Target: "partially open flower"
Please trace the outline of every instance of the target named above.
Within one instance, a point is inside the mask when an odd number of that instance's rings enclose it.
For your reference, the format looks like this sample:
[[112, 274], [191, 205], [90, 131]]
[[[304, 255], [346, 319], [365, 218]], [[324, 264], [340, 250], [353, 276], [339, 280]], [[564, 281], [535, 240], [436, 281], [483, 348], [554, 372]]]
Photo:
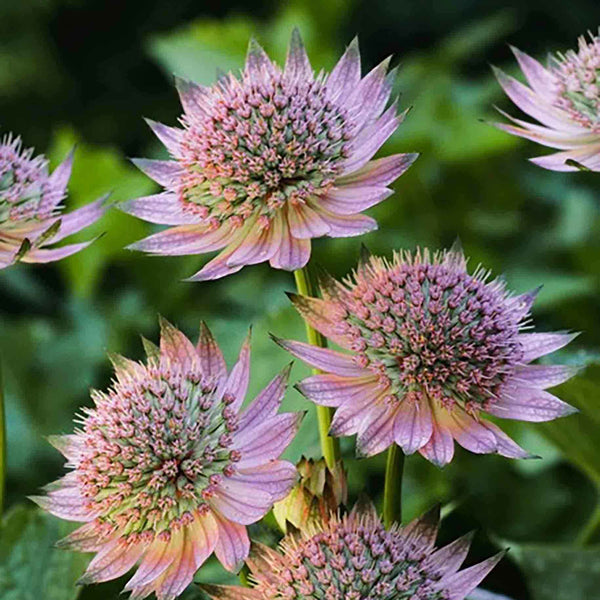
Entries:
[[435, 547], [440, 512], [434, 511], [404, 527], [395, 524], [387, 531], [372, 508], [359, 510], [355, 508], [350, 515], [341, 518], [335, 516], [321, 523], [313, 523], [306, 530], [284, 538], [278, 552], [259, 544], [255, 546], [248, 561], [254, 586], [250, 589], [230, 586], [203, 586], [210, 597], [218, 600], [463, 600], [487, 575], [501, 559], [502, 553], [459, 572], [469, 550], [472, 536], [467, 535], [440, 549]]
[[18, 261], [33, 263], [47, 263], [65, 258], [88, 246], [91, 242], [78, 243], [47, 250], [48, 245], [58, 242], [92, 224], [102, 216], [106, 209], [104, 197], [69, 214], [61, 214], [73, 160], [73, 153], [50, 174], [47, 160], [43, 155], [33, 156], [33, 149], [23, 149], [20, 138], [7, 135], [0, 142], [0, 269], [11, 265]]
[[570, 378], [577, 369], [560, 365], [533, 365], [529, 363], [568, 344], [575, 336], [567, 333], [534, 333], [521, 331], [529, 322], [529, 312], [538, 290], [517, 297], [508, 292], [502, 280], [491, 280], [481, 267], [469, 275], [461, 249], [431, 255], [428, 251], [395, 253], [392, 261], [370, 256], [344, 284], [328, 278], [322, 284], [323, 299], [292, 295], [293, 303], [305, 319], [316, 329], [353, 354], [318, 348], [300, 342], [276, 340], [289, 352], [325, 372], [303, 380], [298, 389], [316, 404], [337, 407], [330, 431], [335, 436], [358, 434], [358, 452], [363, 455], [377, 454], [396, 442], [407, 455], [417, 451], [440, 467], [453, 460], [454, 440], [474, 453], [496, 453], [517, 459], [529, 456], [483, 414], [526, 421], [547, 421], [576, 411], [545, 390]]
[[154, 223], [176, 226], [134, 244], [132, 248], [155, 254], [183, 255], [222, 251], [191, 280], [215, 279], [239, 271], [243, 266], [269, 261], [274, 268], [293, 270], [303, 267], [309, 260], [312, 238], [356, 236], [377, 228], [375, 220], [360, 213], [391, 195], [388, 186], [416, 160], [417, 154], [399, 154], [372, 161], [372, 157], [397, 128], [404, 116], [397, 114], [395, 103], [386, 108], [393, 87], [386, 60], [362, 78], [358, 42], [354, 40], [331, 73], [315, 75], [297, 30], [292, 37], [284, 70], [278, 68], [255, 41], [250, 42], [245, 68], [239, 77], [230, 73], [208, 88], [181, 79], [177, 83], [184, 111], [181, 129], [151, 122], [151, 127], [173, 157], [170, 161], [136, 160], [137, 166], [166, 188], [162, 194], [132, 200], [122, 205], [124, 211]]
[[513, 50], [530, 87], [496, 69], [496, 75], [505, 92], [522, 111], [539, 121], [540, 125], [527, 122], [504, 115], [517, 125], [495, 124], [500, 128], [513, 134], [562, 151], [557, 153], [531, 159], [535, 164], [548, 169], [559, 171], [571, 171], [584, 168], [600, 172], [600, 37], [590, 34], [589, 41], [580, 36], [578, 51], [569, 50], [565, 55], [560, 54], [550, 58], [548, 66], [544, 67], [535, 59], [515, 48]]
[[118, 578], [139, 562], [138, 569], [126, 586], [136, 600], [155, 592], [158, 600], [172, 600], [188, 586], [197, 570], [213, 552], [226, 568], [235, 572], [246, 558], [250, 547], [246, 526], [261, 519], [288, 492], [298, 476], [293, 464], [278, 459], [296, 433], [302, 413], [277, 414], [286, 386], [289, 368], [276, 377], [243, 412], [239, 412], [248, 387], [250, 348], [248, 339], [243, 345], [238, 362], [228, 375], [222, 354], [204, 323], [196, 348], [181, 332], [162, 320], [160, 348], [145, 341], [148, 358], [146, 365], [114, 355], [116, 381], [106, 393], [93, 392], [95, 408], [85, 409], [78, 432], [57, 438], [53, 443], [66, 456], [71, 472], [47, 488], [47, 495], [33, 499], [51, 514], [85, 524], [59, 543], [63, 547], [96, 553], [81, 581], [88, 584]]
[[289, 522], [295, 528], [304, 528], [310, 522], [314, 520], [324, 520], [331, 514], [336, 513], [341, 506], [347, 503], [347, 478], [343, 463], [339, 460], [331, 470], [327, 465], [325, 459], [307, 459], [303, 457], [297, 465], [297, 468], [300, 478], [286, 497], [275, 504], [273, 510], [274, 515], [282, 531], [286, 534]]

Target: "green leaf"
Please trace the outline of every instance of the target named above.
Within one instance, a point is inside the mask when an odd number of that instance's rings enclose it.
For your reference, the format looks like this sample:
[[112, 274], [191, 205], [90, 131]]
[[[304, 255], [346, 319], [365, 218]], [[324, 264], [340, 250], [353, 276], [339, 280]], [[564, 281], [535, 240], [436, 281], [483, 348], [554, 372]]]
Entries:
[[72, 530], [72, 526], [31, 507], [20, 505], [11, 510], [6, 516], [0, 531], [0, 597], [4, 600], [76, 600], [82, 588], [76, 586], [76, 581], [82, 574], [88, 561], [87, 555], [60, 550], [54, 547], [55, 542], [66, 535]]
[[592, 547], [584, 549], [566, 546], [538, 545], [517, 545], [511, 544], [510, 555], [520, 566], [526, 578], [531, 595], [531, 600], [591, 600], [598, 597], [598, 590], [600, 590], [600, 547]]
[[559, 448], [567, 459], [587, 474], [600, 491], [600, 366], [592, 365], [587, 368], [584, 375], [577, 376], [553, 390], [554, 394], [563, 400], [578, 408], [581, 412], [566, 418], [539, 424], [540, 431], [553, 443]]

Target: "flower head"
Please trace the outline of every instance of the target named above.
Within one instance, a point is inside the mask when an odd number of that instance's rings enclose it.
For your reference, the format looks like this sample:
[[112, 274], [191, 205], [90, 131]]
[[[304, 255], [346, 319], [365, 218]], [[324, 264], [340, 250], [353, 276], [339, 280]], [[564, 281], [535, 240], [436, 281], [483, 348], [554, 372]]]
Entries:
[[373, 155], [398, 127], [404, 115], [397, 115], [395, 103], [385, 109], [393, 87], [386, 60], [361, 79], [360, 55], [357, 41], [352, 42], [332, 72], [315, 76], [297, 30], [292, 37], [284, 70], [277, 67], [255, 41], [250, 42], [245, 68], [239, 76], [229, 73], [210, 88], [179, 80], [177, 84], [184, 111], [179, 129], [151, 122], [154, 131], [173, 157], [170, 161], [137, 160], [136, 164], [166, 189], [162, 194], [132, 200], [122, 205], [123, 210], [151, 222], [176, 226], [134, 244], [132, 248], [156, 254], [175, 255], [195, 254], [223, 250], [191, 280], [215, 279], [239, 271], [243, 266], [268, 261], [274, 267], [293, 271], [308, 263], [312, 237], [353, 237], [377, 228], [376, 221], [360, 213], [392, 194], [388, 186], [414, 162], [416, 154], [400, 154], [372, 161]]
[[589, 41], [580, 36], [578, 51], [569, 50], [565, 55], [560, 54], [550, 58], [548, 66], [544, 67], [536, 60], [513, 47], [513, 51], [530, 87], [496, 69], [496, 74], [501, 85], [512, 101], [525, 113], [538, 120], [541, 125], [531, 123], [506, 116], [517, 125], [497, 124], [498, 127], [515, 135], [529, 139], [549, 147], [561, 150], [557, 153], [531, 159], [534, 163], [545, 168], [558, 171], [572, 171], [582, 167], [595, 171], [600, 171], [600, 37], [590, 34]]
[[105, 197], [66, 215], [61, 215], [62, 205], [71, 171], [73, 153], [50, 174], [47, 160], [43, 155], [33, 156], [33, 149], [23, 149], [20, 138], [14, 138], [9, 134], [0, 140], [0, 268], [4, 268], [20, 260], [33, 263], [44, 263], [62, 259], [88, 246], [91, 242], [73, 244], [55, 249], [46, 249], [45, 246], [58, 242], [90, 225], [100, 218], [105, 210]]
[[297, 465], [297, 468], [300, 478], [286, 497], [274, 505], [273, 512], [278, 524], [285, 534], [288, 528], [288, 523], [299, 530], [308, 523], [316, 519], [325, 519], [329, 515], [338, 511], [339, 507], [347, 503], [347, 478], [345, 469], [341, 461], [336, 462], [332, 469], [327, 466], [325, 459], [307, 459], [303, 457]]
[[289, 369], [277, 376], [241, 414], [240, 410], [248, 386], [250, 348], [248, 339], [243, 345], [238, 362], [228, 375], [222, 354], [205, 325], [201, 327], [199, 343], [196, 347], [176, 328], [162, 320], [160, 348], [145, 341], [148, 359], [144, 365], [119, 356], [113, 357], [117, 378], [107, 393], [93, 392], [94, 408], [84, 410], [80, 431], [54, 440], [56, 445], [66, 457], [72, 472], [48, 487], [47, 495], [34, 500], [55, 516], [86, 523], [62, 541], [61, 546], [96, 553], [81, 581], [89, 583], [118, 578], [139, 562], [139, 567], [126, 586], [136, 600], [155, 592], [158, 600], [170, 600], [179, 595], [192, 580], [195, 572], [213, 551], [227, 569], [236, 571], [247, 556], [250, 544], [245, 526], [261, 519], [278, 499], [284, 498], [297, 478], [293, 464], [278, 459], [294, 436], [302, 415], [298, 413], [276, 414], [284, 393]]
[[387, 531], [372, 508], [359, 510], [355, 508], [349, 516], [331, 518], [311, 525], [304, 531], [284, 538], [278, 552], [263, 546], [256, 545], [248, 561], [254, 583], [251, 589], [235, 587], [204, 586], [209, 595], [216, 600], [463, 600], [487, 575], [499, 561], [503, 553], [461, 571], [459, 569], [469, 551], [472, 535], [467, 535], [440, 549], [435, 547], [440, 512], [436, 510], [402, 528], [395, 524]]
[[291, 296], [296, 308], [312, 326], [353, 354], [317, 348], [299, 342], [276, 340], [288, 351], [326, 373], [307, 378], [297, 387], [316, 404], [338, 407], [330, 431], [335, 436], [358, 434], [358, 453], [365, 455], [377, 454], [396, 442], [407, 455], [416, 451], [440, 466], [452, 461], [455, 441], [474, 453], [496, 453], [513, 458], [529, 456], [492, 423], [483, 419], [483, 413], [527, 421], [546, 421], [574, 412], [573, 408], [544, 390], [573, 376], [573, 367], [528, 364], [536, 358], [565, 346], [575, 336], [564, 333], [523, 333], [537, 291], [517, 296], [510, 294], [501, 279], [489, 280], [488, 273], [481, 268], [469, 275], [462, 251], [455, 249], [433, 255], [426, 251], [396, 253], [392, 261], [369, 256], [344, 283], [326, 279], [322, 286], [323, 299]]

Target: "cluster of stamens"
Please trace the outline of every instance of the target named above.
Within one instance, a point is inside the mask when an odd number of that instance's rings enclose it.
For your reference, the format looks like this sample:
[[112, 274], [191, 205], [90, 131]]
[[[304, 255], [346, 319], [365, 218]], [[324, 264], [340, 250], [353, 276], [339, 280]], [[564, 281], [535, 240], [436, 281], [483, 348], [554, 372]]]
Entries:
[[277, 211], [287, 203], [302, 204], [309, 198], [324, 194], [331, 188], [341, 162], [348, 156], [347, 142], [353, 131], [345, 110], [328, 99], [324, 76], [312, 81], [288, 80], [276, 66], [258, 82], [245, 71], [239, 79], [230, 74], [208, 90], [202, 100], [204, 110], [186, 114], [182, 119], [184, 130], [180, 147], [180, 161], [186, 171], [173, 186], [185, 208], [199, 215], [215, 228], [227, 221], [233, 226], [241, 226], [250, 216], [257, 216], [259, 226], [268, 227]]
[[567, 111], [575, 121], [595, 132], [600, 132], [600, 37], [591, 35], [589, 43], [583, 36], [579, 40], [579, 48], [577, 52], [571, 50], [564, 55], [560, 55], [555, 61], [552, 70], [556, 78], [557, 97], [555, 101], [556, 106]]
[[521, 356], [517, 335], [522, 324], [522, 314], [513, 311], [503, 284], [499, 281], [486, 282], [486, 273], [479, 269], [472, 275], [452, 263], [449, 254], [436, 255], [431, 261], [427, 252], [413, 256], [407, 253], [397, 254], [392, 264], [380, 258], [371, 258], [368, 264], [347, 281], [348, 292], [339, 296], [340, 333], [350, 340], [357, 364], [376, 373], [382, 385], [390, 389], [389, 402], [417, 400], [424, 394], [450, 408], [456, 401], [468, 410], [477, 411], [493, 397]]
[[273, 560], [268, 577], [263, 578], [258, 575], [257, 591], [270, 600], [444, 600], [448, 596], [434, 586], [441, 576], [438, 571], [427, 567], [424, 562], [432, 550], [417, 540], [410, 540], [396, 525], [387, 531], [378, 519], [372, 516], [332, 518], [321, 531], [304, 534], [299, 539], [285, 540], [282, 544], [283, 560]]
[[51, 197], [48, 179], [48, 161], [42, 156], [33, 157], [33, 149], [23, 149], [19, 138], [5, 136], [0, 143], [0, 225], [9, 222], [37, 219], [42, 220], [52, 216], [56, 203]]
[[96, 514], [98, 527], [108, 531], [119, 530], [122, 535], [139, 536], [150, 539], [156, 535], [168, 540], [171, 532], [193, 520], [192, 514], [209, 510], [207, 503], [222, 479], [232, 475], [241, 456], [239, 452], [231, 449], [232, 437], [238, 426], [238, 416], [231, 406], [233, 397], [215, 395], [216, 383], [193, 372], [185, 372], [172, 366], [166, 368], [152, 363], [138, 367], [146, 371], [145, 376], [117, 381], [107, 393], [94, 392], [95, 409], [87, 410], [83, 422], [83, 440], [76, 472], [81, 493], [88, 502], [87, 507]]

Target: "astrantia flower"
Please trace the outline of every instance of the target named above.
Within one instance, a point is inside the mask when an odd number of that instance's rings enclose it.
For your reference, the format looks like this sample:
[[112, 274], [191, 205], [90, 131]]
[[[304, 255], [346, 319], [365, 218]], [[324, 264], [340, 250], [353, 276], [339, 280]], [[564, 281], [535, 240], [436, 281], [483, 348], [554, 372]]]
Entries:
[[474, 453], [496, 453], [513, 458], [529, 456], [495, 425], [485, 420], [482, 413], [527, 421], [548, 421], [576, 410], [544, 390], [566, 380], [574, 374], [574, 367], [528, 364], [535, 359], [565, 346], [575, 336], [564, 333], [523, 333], [536, 292], [513, 297], [500, 279], [489, 281], [487, 272], [480, 268], [469, 275], [462, 251], [452, 250], [431, 256], [427, 250], [412, 255], [407, 252], [396, 253], [392, 261], [370, 256], [344, 284], [331, 280], [322, 284], [323, 299], [291, 296], [298, 310], [312, 326], [353, 354], [318, 348], [295, 341], [278, 341], [286, 350], [324, 372], [301, 381], [299, 390], [317, 404], [338, 407], [330, 429], [333, 436], [358, 434], [358, 453], [371, 456], [396, 443], [408, 454], [418, 451], [434, 464], [445, 465], [453, 459], [454, 441]]
[[501, 554], [459, 572], [459, 570], [468, 552], [472, 535], [467, 535], [440, 549], [435, 548], [439, 517], [437, 510], [403, 527], [395, 524], [387, 531], [373, 509], [354, 510], [351, 514], [342, 518], [334, 517], [319, 524], [312, 524], [304, 532], [284, 538], [278, 552], [263, 546], [255, 546], [248, 561], [254, 583], [251, 589], [237, 587], [203, 586], [211, 597], [217, 600], [462, 600], [487, 576], [501, 558]]
[[62, 205], [71, 171], [73, 153], [50, 174], [47, 159], [41, 155], [33, 157], [33, 149], [23, 149], [20, 138], [14, 138], [9, 134], [0, 140], [0, 269], [19, 261], [34, 263], [44, 263], [62, 259], [88, 246], [91, 242], [73, 244], [53, 249], [44, 248], [90, 225], [100, 218], [105, 210], [105, 198], [99, 200], [65, 215], [61, 215]]
[[372, 161], [372, 157], [396, 129], [404, 116], [397, 114], [395, 102], [386, 109], [392, 88], [387, 59], [362, 79], [358, 41], [353, 42], [330, 74], [314, 74], [297, 30], [293, 33], [284, 70], [277, 67], [255, 41], [250, 42], [245, 68], [239, 77], [229, 73], [210, 88], [179, 80], [177, 84], [184, 111], [180, 129], [149, 123], [172, 156], [170, 161], [136, 160], [137, 165], [166, 189], [161, 194], [129, 201], [122, 206], [123, 210], [151, 222], [175, 226], [132, 245], [134, 249], [162, 255], [188, 255], [223, 250], [191, 280], [212, 280], [239, 271], [243, 266], [268, 261], [276, 269], [295, 270], [308, 263], [312, 237], [353, 237], [377, 228], [375, 220], [360, 213], [392, 194], [388, 186], [412, 164], [417, 154], [400, 154]]
[[140, 599], [154, 592], [159, 600], [174, 600], [192, 580], [196, 571], [213, 551], [227, 570], [237, 570], [249, 553], [249, 542], [246, 526], [261, 519], [277, 500], [285, 496], [297, 478], [295, 466], [278, 458], [295, 435], [302, 415], [298, 413], [276, 414], [285, 391], [289, 368], [276, 377], [241, 414], [240, 410], [248, 386], [250, 349], [249, 340], [243, 345], [238, 362], [228, 375], [222, 354], [204, 324], [196, 348], [179, 330], [162, 321], [160, 349], [146, 341], [147, 363], [141, 364], [119, 356], [113, 358], [117, 378], [107, 393], [93, 392], [94, 408], [85, 410], [77, 433], [61, 437], [55, 442], [74, 470], [50, 486], [47, 495], [34, 500], [53, 515], [85, 524], [59, 543], [63, 547], [96, 553], [81, 581], [88, 584], [118, 578], [139, 562], [139, 567], [124, 589], [132, 591], [131, 598]]
[[505, 92], [522, 111], [539, 121], [541, 126], [507, 116], [516, 126], [497, 123], [498, 127], [518, 136], [529, 139], [549, 147], [562, 150], [558, 153], [530, 159], [536, 164], [545, 168], [558, 171], [574, 171], [582, 166], [595, 171], [600, 171], [600, 37], [590, 35], [590, 41], [580, 36], [578, 52], [570, 50], [565, 54], [550, 58], [548, 66], [544, 67], [536, 60], [513, 47], [513, 51], [530, 87], [523, 84], [496, 69], [496, 75]]

